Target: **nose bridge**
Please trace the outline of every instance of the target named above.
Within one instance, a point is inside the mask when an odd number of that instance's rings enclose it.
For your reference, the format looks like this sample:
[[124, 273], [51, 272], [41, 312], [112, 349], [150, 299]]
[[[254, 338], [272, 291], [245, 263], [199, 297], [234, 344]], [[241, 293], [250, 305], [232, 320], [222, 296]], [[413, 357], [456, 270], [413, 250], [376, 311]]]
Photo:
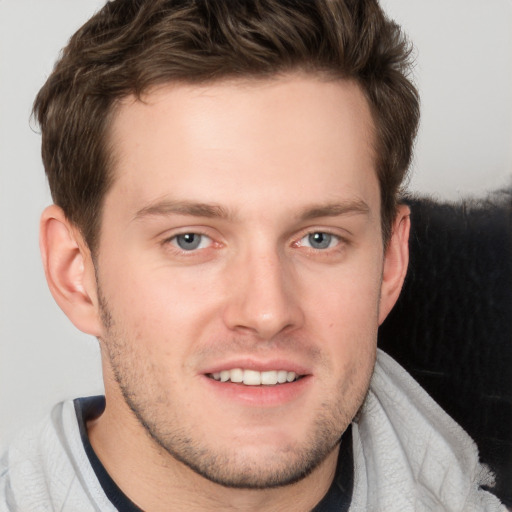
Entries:
[[287, 258], [276, 249], [269, 244], [264, 245], [260, 244], [258, 248], [248, 248], [241, 252], [232, 266], [232, 291], [229, 295], [230, 299], [225, 312], [225, 320], [230, 329], [250, 331], [256, 334], [263, 339], [269, 339], [286, 329], [296, 328], [302, 322], [302, 313], [293, 293], [294, 287], [293, 271]]

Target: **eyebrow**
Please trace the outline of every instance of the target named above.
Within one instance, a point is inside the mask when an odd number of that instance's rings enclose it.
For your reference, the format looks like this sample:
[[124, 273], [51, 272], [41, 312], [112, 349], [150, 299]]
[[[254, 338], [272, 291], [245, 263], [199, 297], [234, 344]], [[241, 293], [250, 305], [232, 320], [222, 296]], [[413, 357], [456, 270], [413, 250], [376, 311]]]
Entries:
[[[165, 216], [174, 214], [209, 218], [230, 219], [235, 216], [227, 209], [219, 205], [206, 203], [186, 201], [179, 201], [164, 199], [148, 205], [138, 210], [134, 217], [134, 220], [144, 218], [150, 216]], [[305, 221], [323, 217], [335, 217], [343, 215], [358, 214], [368, 214], [370, 209], [366, 202], [359, 200], [345, 200], [324, 204], [311, 206], [306, 208], [299, 213], [298, 218], [301, 221]]]
[[211, 218], [219, 218], [226, 219], [232, 217], [229, 211], [220, 205], [186, 201], [162, 200], [148, 205], [137, 211], [133, 219], [139, 219], [150, 216], [163, 216], [175, 214]]
[[311, 207], [306, 209], [299, 215], [299, 219], [302, 221], [325, 217], [335, 217], [343, 215], [360, 214], [369, 215], [370, 209], [366, 202], [357, 199], [355, 200], [345, 200]]

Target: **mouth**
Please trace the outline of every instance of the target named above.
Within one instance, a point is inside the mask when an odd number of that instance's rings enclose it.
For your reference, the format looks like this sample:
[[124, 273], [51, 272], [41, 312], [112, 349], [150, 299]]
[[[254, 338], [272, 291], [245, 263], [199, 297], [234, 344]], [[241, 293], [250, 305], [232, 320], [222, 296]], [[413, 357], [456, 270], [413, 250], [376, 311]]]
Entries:
[[249, 369], [236, 368], [228, 370], [223, 370], [219, 372], [205, 374], [207, 377], [216, 381], [224, 383], [230, 382], [247, 386], [275, 386], [292, 383], [305, 377], [292, 371], [283, 370], [257, 371]]

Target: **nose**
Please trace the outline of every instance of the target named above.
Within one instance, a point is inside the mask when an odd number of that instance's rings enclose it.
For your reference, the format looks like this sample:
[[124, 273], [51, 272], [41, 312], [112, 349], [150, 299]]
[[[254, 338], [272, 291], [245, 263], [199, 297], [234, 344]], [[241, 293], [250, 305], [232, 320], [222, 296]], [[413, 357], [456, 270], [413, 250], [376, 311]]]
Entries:
[[241, 258], [232, 264], [229, 274], [228, 293], [229, 298], [224, 310], [224, 323], [231, 330], [241, 333], [256, 335], [260, 340], [270, 340], [282, 332], [291, 331], [300, 327], [304, 321], [304, 316], [297, 291], [297, 280], [290, 263], [274, 251], [269, 251], [264, 254], [260, 253]]

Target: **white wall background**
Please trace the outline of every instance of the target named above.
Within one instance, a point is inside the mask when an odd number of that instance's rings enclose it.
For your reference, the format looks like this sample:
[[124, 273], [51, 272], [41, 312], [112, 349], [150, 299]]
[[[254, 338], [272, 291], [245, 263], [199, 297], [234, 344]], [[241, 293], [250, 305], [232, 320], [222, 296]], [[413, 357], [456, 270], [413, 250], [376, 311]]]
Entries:
[[[102, 392], [97, 341], [78, 332], [58, 309], [47, 289], [38, 252], [38, 217], [50, 199], [39, 154], [40, 136], [29, 127], [29, 116], [33, 99], [50, 71], [56, 56], [71, 34], [102, 4], [103, 0], [0, 0], [0, 451], [21, 426], [41, 418], [58, 400]], [[512, 168], [512, 0], [381, 0], [386, 11], [404, 27], [417, 47], [416, 79], [422, 96], [422, 119], [410, 189], [451, 199], [469, 195], [483, 196], [487, 191], [511, 184]]]

